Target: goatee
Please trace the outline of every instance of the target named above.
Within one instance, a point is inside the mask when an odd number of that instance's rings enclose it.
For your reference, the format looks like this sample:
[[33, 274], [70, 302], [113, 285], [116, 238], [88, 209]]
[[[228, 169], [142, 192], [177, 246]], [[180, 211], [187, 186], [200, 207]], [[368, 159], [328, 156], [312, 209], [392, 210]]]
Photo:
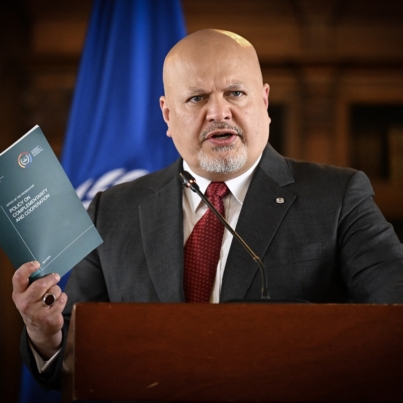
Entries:
[[[198, 161], [201, 168], [202, 169], [208, 172], [219, 174], [225, 174], [234, 173], [242, 169], [246, 163], [247, 159], [247, 149], [243, 143], [239, 146], [232, 145], [228, 146], [217, 146], [212, 148], [212, 151], [218, 154], [213, 156], [207, 154], [202, 150], [199, 151], [198, 156]], [[232, 155], [226, 155], [232, 151], [236, 152]]]

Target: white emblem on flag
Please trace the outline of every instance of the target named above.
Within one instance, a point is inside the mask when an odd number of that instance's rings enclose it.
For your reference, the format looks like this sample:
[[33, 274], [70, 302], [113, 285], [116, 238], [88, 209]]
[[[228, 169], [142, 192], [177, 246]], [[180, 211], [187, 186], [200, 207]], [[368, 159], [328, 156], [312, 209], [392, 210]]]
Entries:
[[92, 200], [98, 192], [103, 191], [110, 187], [114, 186], [121, 183], [132, 181], [150, 172], [143, 169], [139, 169], [128, 171], [123, 168], [119, 168], [107, 172], [97, 179], [91, 178], [87, 180], [81, 184], [76, 188], [76, 191], [85, 208], [87, 208]]

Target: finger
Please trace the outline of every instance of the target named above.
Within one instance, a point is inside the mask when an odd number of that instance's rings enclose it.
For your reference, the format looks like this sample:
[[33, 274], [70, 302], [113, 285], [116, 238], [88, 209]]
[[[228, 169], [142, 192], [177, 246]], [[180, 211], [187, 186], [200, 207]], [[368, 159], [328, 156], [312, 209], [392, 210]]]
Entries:
[[43, 313], [39, 315], [46, 315], [47, 320], [48, 324], [55, 320], [57, 321], [62, 320], [59, 316], [62, 316], [62, 313], [66, 305], [68, 298], [66, 294], [65, 293], [61, 293], [51, 306], [47, 306], [41, 301], [42, 308], [41, 306], [40, 311]]
[[42, 302], [45, 306], [49, 307], [53, 305], [60, 296], [62, 292], [60, 287], [56, 285], [48, 289], [42, 298]]
[[39, 279], [34, 281], [30, 286], [27, 291], [27, 297], [35, 301], [40, 301], [46, 292], [57, 284], [60, 280], [60, 275], [56, 273], [52, 273]]
[[51, 308], [57, 313], [62, 313], [66, 305], [68, 298], [68, 297], [66, 293], [62, 292], [58, 297], [55, 302], [55, 303]]
[[50, 293], [54, 294], [56, 298], [59, 298], [62, 293], [62, 292], [61, 288], [57, 285], [55, 285], [51, 287], [46, 291], [49, 293]]
[[28, 262], [19, 267], [14, 274], [12, 279], [13, 289], [16, 293], [23, 292], [28, 288], [29, 284], [29, 276], [40, 268], [40, 263], [36, 261], [31, 261], [33, 262]]

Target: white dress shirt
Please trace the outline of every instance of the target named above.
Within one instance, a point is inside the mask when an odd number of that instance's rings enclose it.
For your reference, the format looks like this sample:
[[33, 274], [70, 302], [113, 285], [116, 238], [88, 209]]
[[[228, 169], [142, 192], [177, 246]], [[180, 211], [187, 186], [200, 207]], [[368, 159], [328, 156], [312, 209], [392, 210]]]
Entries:
[[[232, 228], [235, 229], [248, 188], [252, 178], [252, 175], [260, 159], [260, 157], [250, 169], [240, 176], [225, 182], [230, 192], [223, 200], [226, 219]], [[190, 189], [186, 188], [183, 193], [184, 237], [184, 244], [185, 244], [195, 225], [204, 214], [208, 207], [195, 192]], [[221, 289], [225, 266], [233, 237], [229, 231], [225, 228], [223, 236], [223, 240], [219, 258], [215, 280], [210, 300], [211, 303], [218, 303]], [[197, 175], [191, 170], [188, 164], [184, 160], [183, 165], [184, 170], [188, 171], [196, 180], [201, 192], [205, 194], [207, 188], [211, 181]]]

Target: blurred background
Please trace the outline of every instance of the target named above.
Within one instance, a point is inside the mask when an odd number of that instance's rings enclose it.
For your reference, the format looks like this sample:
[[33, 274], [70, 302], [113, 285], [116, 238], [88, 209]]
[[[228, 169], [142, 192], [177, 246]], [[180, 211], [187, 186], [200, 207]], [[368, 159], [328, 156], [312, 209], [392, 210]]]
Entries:
[[[371, 180], [376, 194], [375, 200], [386, 217], [394, 226], [403, 241], [403, 1], [397, 0], [181, 0], [188, 34], [203, 28], [218, 28], [233, 31], [245, 37], [256, 47], [261, 63], [264, 79], [271, 87], [269, 113], [272, 118], [270, 141], [279, 152], [289, 157], [360, 169], [367, 173]], [[4, 150], [36, 124], [41, 126], [55, 152], [61, 154], [76, 77], [92, 4], [91, 0], [52, 1], [48, 0], [2, 0], [0, 7], [0, 151]], [[5, 256], [0, 250], [0, 389], [7, 403], [17, 401], [21, 367], [18, 348], [22, 323], [11, 299], [11, 278], [14, 270]]]

